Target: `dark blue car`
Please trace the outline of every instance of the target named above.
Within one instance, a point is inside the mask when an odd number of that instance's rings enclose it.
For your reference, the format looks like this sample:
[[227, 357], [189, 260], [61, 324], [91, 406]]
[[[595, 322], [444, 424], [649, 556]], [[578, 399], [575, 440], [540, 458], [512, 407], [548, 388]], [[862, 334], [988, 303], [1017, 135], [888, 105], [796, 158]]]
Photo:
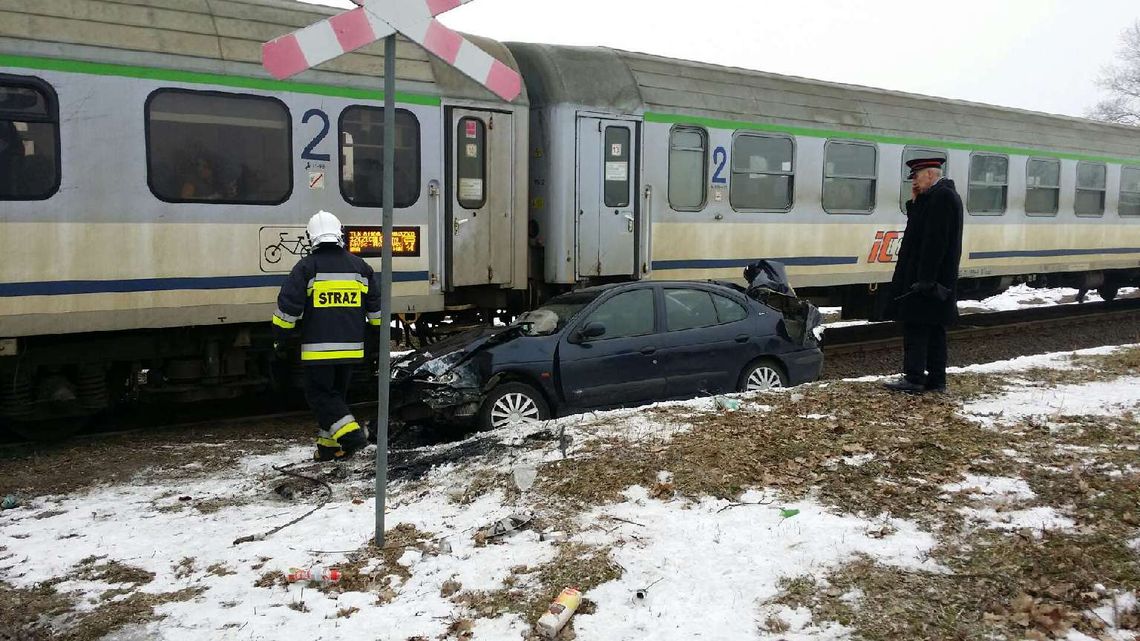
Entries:
[[496, 428], [519, 422], [540, 421], [585, 410], [612, 408], [728, 392], [759, 390], [800, 384], [819, 378], [823, 358], [813, 331], [819, 316], [805, 300], [765, 290], [762, 296], [725, 282], [638, 282], [581, 289], [552, 299], [540, 308], [522, 315], [509, 327], [477, 330], [439, 342], [398, 362], [393, 370], [392, 405], [395, 418], [403, 423], [436, 420], [475, 420], [482, 428]]

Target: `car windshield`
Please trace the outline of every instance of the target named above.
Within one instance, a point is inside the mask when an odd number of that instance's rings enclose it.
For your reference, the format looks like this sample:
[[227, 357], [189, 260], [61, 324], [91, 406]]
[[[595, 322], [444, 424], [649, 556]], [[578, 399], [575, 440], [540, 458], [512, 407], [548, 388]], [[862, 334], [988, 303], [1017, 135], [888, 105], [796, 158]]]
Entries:
[[524, 334], [532, 336], [549, 335], [559, 331], [583, 309], [599, 296], [601, 292], [574, 292], [555, 297], [538, 309], [521, 314], [514, 324], [521, 327]]

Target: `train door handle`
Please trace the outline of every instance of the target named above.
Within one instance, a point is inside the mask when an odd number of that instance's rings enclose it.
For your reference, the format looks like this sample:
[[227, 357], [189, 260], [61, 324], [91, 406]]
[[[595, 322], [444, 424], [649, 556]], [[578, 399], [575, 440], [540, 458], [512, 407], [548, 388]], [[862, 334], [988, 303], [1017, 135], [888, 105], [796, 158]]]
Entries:
[[[633, 215], [629, 212], [624, 212], [625, 217], [627, 221], [627, 231], [631, 233], [634, 231], [634, 224], [635, 220]], [[615, 214], [620, 212], [615, 211]]]
[[466, 218], [462, 219], [454, 219], [453, 230], [454, 228], [454, 235], [458, 235], [460, 230], [461, 225], [466, 223], [470, 220]]

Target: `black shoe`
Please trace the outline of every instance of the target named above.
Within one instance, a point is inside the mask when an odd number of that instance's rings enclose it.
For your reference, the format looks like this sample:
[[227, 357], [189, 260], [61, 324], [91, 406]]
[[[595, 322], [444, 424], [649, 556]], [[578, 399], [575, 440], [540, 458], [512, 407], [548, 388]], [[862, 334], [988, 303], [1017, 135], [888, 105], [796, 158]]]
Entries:
[[945, 394], [947, 390], [946, 384], [938, 385], [929, 385], [929, 384], [924, 387], [924, 393]]
[[318, 444], [314, 457], [314, 461], [319, 462], [337, 461], [347, 458], [346, 452], [342, 448]]
[[350, 456], [368, 445], [368, 440], [364, 429], [358, 428], [340, 436], [338, 441], [345, 457]]
[[892, 391], [914, 394], [920, 394], [927, 390], [923, 384], [914, 383], [904, 376], [883, 383], [884, 387]]

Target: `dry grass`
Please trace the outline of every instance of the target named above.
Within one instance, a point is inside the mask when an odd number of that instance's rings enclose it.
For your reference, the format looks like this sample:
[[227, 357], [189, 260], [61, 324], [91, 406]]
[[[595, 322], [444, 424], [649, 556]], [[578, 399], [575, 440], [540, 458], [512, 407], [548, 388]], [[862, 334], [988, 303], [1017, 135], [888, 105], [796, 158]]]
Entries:
[[399, 558], [410, 549], [421, 549], [421, 545], [426, 547], [435, 535], [421, 531], [411, 524], [402, 523], [385, 532], [385, 543], [383, 549], [377, 548], [372, 541], [359, 551], [352, 554], [345, 563], [339, 566], [342, 577], [339, 583], [319, 586], [320, 590], [327, 592], [382, 592], [390, 589], [390, 576], [394, 575], [406, 579], [410, 577], [408, 568], [398, 563]]

